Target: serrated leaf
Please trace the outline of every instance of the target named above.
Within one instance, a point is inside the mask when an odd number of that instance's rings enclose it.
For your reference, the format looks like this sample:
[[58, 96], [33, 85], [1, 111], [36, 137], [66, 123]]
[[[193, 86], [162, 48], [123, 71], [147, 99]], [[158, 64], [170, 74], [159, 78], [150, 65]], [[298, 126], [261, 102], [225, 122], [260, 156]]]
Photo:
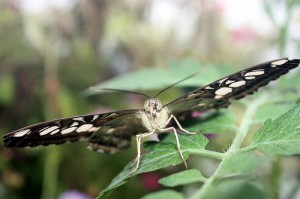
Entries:
[[191, 170], [187, 170], [176, 173], [166, 177], [160, 179], [159, 182], [161, 184], [165, 186], [172, 187], [178, 186], [180, 185], [184, 185], [197, 182], [203, 182], [207, 179], [199, 172], [201, 171], [194, 169], [189, 169]]
[[[150, 152], [146, 153], [141, 160], [140, 167], [138, 173], [142, 173], [151, 171], [166, 167], [172, 165], [176, 165], [182, 163], [177, 147], [175, 136], [173, 133], [167, 133], [164, 139], [154, 145]], [[194, 135], [178, 134], [181, 148], [184, 158], [187, 158], [189, 153], [196, 151], [205, 151], [204, 149], [208, 142], [208, 139], [201, 134]], [[147, 147], [144, 149], [148, 150]]]
[[269, 158], [259, 157], [251, 153], [242, 153], [240, 154], [236, 154], [232, 155], [225, 159], [223, 164], [220, 170], [219, 171], [217, 176], [221, 178], [228, 177], [228, 175], [232, 176], [236, 176], [243, 175], [250, 172], [259, 167], [265, 163], [269, 160]]
[[252, 146], [253, 146], [262, 152], [269, 155], [294, 155], [300, 153], [300, 106], [299, 104], [292, 109], [286, 113], [278, 117], [277, 119], [273, 120], [270, 119], [266, 121], [264, 125], [254, 134], [253, 138], [253, 142]]
[[153, 193], [149, 194], [141, 198], [142, 199], [164, 199], [168, 198], [177, 199], [184, 199], [184, 196], [182, 194], [172, 190], [162, 190], [164, 191], [160, 191]]
[[[133, 176], [129, 176], [130, 172], [135, 168], [131, 168], [134, 161], [132, 161], [128, 164], [126, 166], [122, 172], [113, 179], [109, 186], [100, 193], [98, 198], [102, 198], [118, 187], [130, 180], [136, 175], [140, 173], [148, 172], [169, 166], [183, 163], [178, 152], [175, 137], [172, 133], [167, 133], [165, 137], [161, 141], [156, 143], [152, 141], [150, 145], [147, 145], [145, 149], [150, 151], [142, 156], [139, 169]], [[208, 142], [207, 138], [200, 134], [194, 135], [179, 134], [179, 138], [182, 152], [185, 159], [187, 158], [190, 153], [200, 152], [205, 153], [205, 149], [204, 149]]]

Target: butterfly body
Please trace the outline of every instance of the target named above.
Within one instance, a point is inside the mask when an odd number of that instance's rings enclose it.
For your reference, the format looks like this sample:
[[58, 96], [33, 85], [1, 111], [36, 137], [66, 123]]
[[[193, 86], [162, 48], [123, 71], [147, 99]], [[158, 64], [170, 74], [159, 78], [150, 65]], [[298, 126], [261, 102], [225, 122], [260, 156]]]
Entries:
[[89, 148], [95, 151], [107, 153], [114, 153], [125, 149], [130, 146], [132, 136], [136, 136], [138, 154], [135, 161], [136, 167], [133, 173], [138, 169], [141, 151], [140, 152], [141, 139], [154, 133], [165, 132], [173, 132], [176, 138], [177, 146], [181, 158], [186, 165], [181, 151], [177, 131], [174, 127], [168, 127], [169, 122], [173, 119], [180, 130], [185, 133], [190, 134], [194, 134], [182, 128], [176, 116], [185, 112], [196, 111], [206, 111], [212, 109], [226, 108], [234, 99], [239, 99], [256, 91], [261, 87], [283, 75], [299, 65], [300, 60], [296, 59], [290, 60], [286, 58], [282, 58], [257, 65], [240, 71], [218, 80], [176, 99], [165, 105], [155, 98], [150, 98], [146, 100], [143, 109], [139, 109], [125, 110], [107, 113], [78, 116], [39, 123], [14, 131], [3, 136], [3, 142], [6, 147], [34, 147], [39, 145], [60, 144], [67, 142], [72, 142], [82, 140], [86, 140]]
[[156, 99], [147, 99], [144, 104], [144, 109], [140, 111], [137, 114], [139, 119], [140, 117], [142, 124], [146, 127], [149, 132], [155, 130], [153, 131], [158, 131], [163, 128], [166, 127], [168, 119], [169, 119], [170, 115], [167, 107], [162, 107], [160, 100]]

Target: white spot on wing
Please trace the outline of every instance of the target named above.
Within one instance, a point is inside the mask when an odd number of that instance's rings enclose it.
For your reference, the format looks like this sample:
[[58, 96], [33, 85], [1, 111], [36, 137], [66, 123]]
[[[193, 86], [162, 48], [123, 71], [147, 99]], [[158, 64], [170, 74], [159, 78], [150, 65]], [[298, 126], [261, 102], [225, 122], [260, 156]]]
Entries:
[[16, 137], [21, 137], [25, 135], [30, 132], [30, 129], [25, 129], [27, 130], [24, 130], [17, 132], [12, 136]]
[[227, 76], [226, 78], [219, 80], [218, 83], [221, 84], [229, 78]]
[[48, 126], [44, 128], [39, 131], [40, 132], [41, 132], [49, 128], [49, 126]]
[[100, 115], [94, 115], [92, 121], [96, 120], [99, 116]]
[[77, 122], [73, 122], [70, 127], [76, 126], [80, 123]]
[[281, 65], [289, 61], [286, 59], [281, 59], [283, 60], [278, 60], [271, 63], [271, 67], [276, 67]]
[[76, 131], [80, 133], [81, 132], [87, 131], [94, 126], [91, 124], [83, 124], [83, 125], [77, 128]]
[[230, 87], [234, 87], [234, 88], [242, 86], [246, 84], [246, 81], [242, 80], [242, 81], [235, 82], [229, 85]]
[[198, 93], [190, 93], [192, 94], [188, 95], [187, 99], [190, 99], [195, 97], [198, 96]]
[[85, 121], [83, 117], [75, 117], [77, 118], [73, 118], [73, 120], [78, 121], [80, 121], [85, 122]]
[[217, 90], [215, 92], [216, 95], [222, 95], [222, 96], [227, 94], [231, 92], [232, 92], [232, 88], [227, 87], [224, 87], [220, 88]]
[[224, 96], [220, 95], [217, 95], [216, 94], [215, 99], [220, 99]]
[[264, 71], [251, 71], [253, 72], [249, 72], [244, 75], [245, 77], [250, 76], [258, 76], [264, 74]]
[[52, 135], [53, 135], [59, 132], [61, 130], [57, 129], [53, 131], [49, 134]]
[[89, 129], [88, 132], [94, 132], [100, 129], [100, 127], [93, 127]]
[[71, 127], [66, 129], [65, 129], [61, 131], [61, 134], [67, 134], [72, 132], [78, 127]]
[[214, 89], [212, 87], [208, 86], [206, 87], [204, 88], [206, 89]]
[[253, 76], [248, 76], [250, 77], [244, 77], [246, 78], [244, 79], [251, 80], [256, 78]]
[[39, 135], [42, 136], [47, 134], [59, 128], [58, 126], [52, 126], [50, 127], [45, 130], [40, 132]]
[[110, 113], [108, 116], [108, 117], [117, 116], [117, 114], [115, 113]]
[[225, 84], [229, 84], [234, 82], [236, 81], [231, 80], [227, 80]]

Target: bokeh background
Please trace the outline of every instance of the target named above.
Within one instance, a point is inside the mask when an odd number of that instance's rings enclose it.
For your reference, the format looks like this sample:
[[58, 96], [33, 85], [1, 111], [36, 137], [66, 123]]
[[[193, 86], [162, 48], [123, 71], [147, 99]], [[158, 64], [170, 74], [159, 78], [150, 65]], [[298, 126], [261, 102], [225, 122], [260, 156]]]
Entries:
[[[54, 0], [50, 1], [30, 0], [0, 0], [0, 125], [1, 135], [21, 127], [46, 120], [83, 114], [142, 107], [143, 99], [138, 96], [127, 95], [122, 93], [87, 96], [83, 93], [89, 87], [126, 73], [142, 70], [146, 68], [168, 68], [175, 63], [198, 63], [217, 66], [221, 63], [227, 63], [236, 70], [247, 66], [282, 57], [300, 58], [300, 4], [298, 0], [251, 0], [246, 1], [228, 0], [114, 0]], [[0, 198], [40, 198], [45, 199], [74, 197], [83, 198], [91, 198], [96, 196], [129, 161], [135, 157], [136, 151], [135, 147], [120, 154], [110, 155], [97, 154], [85, 149], [85, 143], [78, 143], [29, 149], [5, 149], [0, 141]], [[138, 176], [135, 180], [123, 186], [111, 194], [111, 198], [137, 198], [147, 193], [162, 188], [156, 182], [158, 178], [183, 167], [174, 167], [163, 170]], [[299, 186], [300, 167], [291, 181]], [[172, 96], [179, 96], [180, 91], [175, 90]], [[297, 158], [293, 164], [299, 165]], [[188, 75], [183, 73], [182, 78]]]

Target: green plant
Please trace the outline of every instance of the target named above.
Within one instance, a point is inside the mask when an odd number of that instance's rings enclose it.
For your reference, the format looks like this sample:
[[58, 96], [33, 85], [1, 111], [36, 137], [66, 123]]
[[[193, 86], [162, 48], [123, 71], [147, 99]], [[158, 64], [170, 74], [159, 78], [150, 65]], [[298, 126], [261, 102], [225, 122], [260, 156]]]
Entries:
[[[286, 81], [282, 80], [277, 87], [269, 90], [262, 90], [255, 95], [241, 101], [243, 106], [239, 108], [244, 110], [240, 122], [235, 122], [233, 114], [227, 110], [221, 110], [216, 116], [211, 119], [204, 121], [194, 122], [191, 126], [190, 121], [185, 121], [185, 125], [188, 125], [187, 129], [191, 131], [202, 132], [196, 135], [189, 135], [181, 134], [179, 138], [183, 153], [185, 159], [190, 155], [197, 156], [203, 156], [219, 161], [215, 165], [216, 168], [212, 175], [207, 176], [202, 174], [200, 169], [191, 169], [182, 171], [161, 179], [159, 183], [167, 187], [182, 186], [189, 184], [194, 184], [195, 192], [191, 195], [185, 196], [192, 199], [201, 198], [264, 198], [271, 195], [278, 197], [278, 191], [272, 189], [272, 180], [268, 183], [265, 179], [272, 178], [272, 172], [265, 174], [260, 172], [261, 166], [276, 160], [280, 156], [290, 156], [299, 154], [300, 150], [300, 105], [294, 105], [298, 98], [299, 84], [293, 84], [298, 81], [296, 75], [293, 78]], [[119, 175], [115, 177], [109, 186], [101, 192], [98, 198], [102, 198], [106, 196], [115, 189], [133, 179], [136, 175], [175, 165], [182, 163], [176, 147], [176, 143], [175, 136], [171, 133], [159, 135], [160, 142], [146, 142], [144, 145], [146, 152], [142, 157], [140, 167], [137, 173], [132, 176], [129, 175], [133, 161], [129, 163]], [[202, 134], [209, 133], [216, 133], [220, 134], [227, 133], [230, 131], [235, 131], [235, 135], [229, 149], [223, 148], [224, 152], [207, 149], [209, 139]], [[149, 194], [142, 198], [185, 198], [183, 193], [167, 189], [159, 192]], [[145, 74], [138, 72], [139, 77], [146, 80], [148, 76], [152, 76], [148, 70]], [[176, 70], [182, 70], [182, 68], [173, 68], [174, 75]], [[188, 85], [199, 85], [199, 82], [195, 82]], [[252, 127], [258, 128], [258, 130], [252, 131]], [[263, 125], [259, 128], [259, 124], [265, 121]], [[155, 70], [156, 78], [159, 73]], [[287, 92], [293, 88], [294, 92]], [[114, 85], [114, 80], [109, 83]], [[175, 76], [169, 75], [170, 79]], [[121, 83], [119, 78], [116, 82]], [[193, 63], [189, 65], [193, 68]], [[277, 117], [276, 119], [266, 119]]]

